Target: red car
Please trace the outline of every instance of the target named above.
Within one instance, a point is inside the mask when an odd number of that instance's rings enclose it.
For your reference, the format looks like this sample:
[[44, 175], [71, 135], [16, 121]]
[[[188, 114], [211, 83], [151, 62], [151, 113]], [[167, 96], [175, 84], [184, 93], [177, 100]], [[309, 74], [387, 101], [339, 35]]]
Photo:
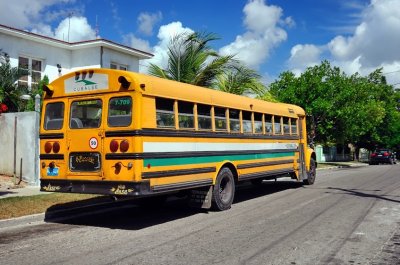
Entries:
[[375, 165], [381, 163], [396, 164], [396, 160], [395, 153], [388, 149], [377, 149], [376, 151], [371, 154], [369, 164], [371, 165]]

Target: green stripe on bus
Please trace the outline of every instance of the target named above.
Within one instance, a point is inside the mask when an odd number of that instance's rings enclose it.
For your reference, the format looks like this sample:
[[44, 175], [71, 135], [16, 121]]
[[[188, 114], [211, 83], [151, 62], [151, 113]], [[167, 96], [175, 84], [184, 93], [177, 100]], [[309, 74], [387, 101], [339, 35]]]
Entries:
[[287, 152], [283, 153], [256, 154], [236, 155], [226, 155], [216, 156], [194, 157], [168, 158], [143, 159], [143, 164], [145, 167], [150, 164], [152, 166], [171, 166], [175, 165], [196, 164], [212, 163], [221, 162], [227, 160], [232, 161], [255, 160], [260, 159], [275, 158], [279, 158], [293, 156], [295, 155], [294, 152]]

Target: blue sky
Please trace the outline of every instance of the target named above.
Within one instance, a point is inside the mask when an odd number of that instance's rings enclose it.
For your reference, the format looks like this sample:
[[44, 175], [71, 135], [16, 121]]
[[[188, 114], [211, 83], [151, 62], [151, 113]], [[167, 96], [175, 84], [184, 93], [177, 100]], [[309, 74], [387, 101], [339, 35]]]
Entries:
[[[17, 0], [10, 3], [8, 0], [0, 0], [0, 5], [5, 8], [0, 9], [0, 23], [9, 26], [64, 40], [77, 41], [96, 38], [96, 34], [103, 38], [136, 48], [148, 51], [155, 55], [152, 61], [162, 66], [166, 64], [165, 55], [166, 47], [171, 36], [184, 31], [213, 32], [221, 38], [211, 43], [214, 49], [223, 54], [234, 54], [251, 68], [258, 70], [268, 84], [283, 71], [289, 70], [299, 74], [307, 67], [315, 65], [326, 59], [350, 75], [356, 72], [365, 75], [379, 67], [383, 67], [390, 83], [395, 84], [400, 83], [400, 14], [400, 0], [351, 0], [347, 1], [327, 0], [299, 0], [295, 1], [281, 0], [206, 0], [198, 1], [176, 0], [80, 0]], [[147, 67], [142, 67], [140, 71], [145, 72]]]

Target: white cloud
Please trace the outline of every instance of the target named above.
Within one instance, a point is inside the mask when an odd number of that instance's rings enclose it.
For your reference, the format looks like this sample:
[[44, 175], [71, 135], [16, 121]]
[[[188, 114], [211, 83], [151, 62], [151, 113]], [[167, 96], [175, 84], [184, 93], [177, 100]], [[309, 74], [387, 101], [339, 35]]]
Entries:
[[[337, 65], [348, 74], [352, 74], [358, 72], [363, 75], [366, 75], [378, 68], [383, 67], [383, 73], [400, 70], [400, 54], [399, 50], [400, 44], [400, 27], [400, 1], [396, 0], [371, 0], [371, 3], [363, 9], [359, 9], [361, 13], [360, 18], [361, 20], [350, 35], [346, 36], [339, 35], [334, 38], [328, 43], [319, 47], [320, 52], [319, 57], [324, 51], [326, 57], [331, 59], [333, 65]], [[292, 48], [292, 53], [288, 62], [291, 67], [297, 71], [300, 69], [304, 70], [309, 64], [315, 61], [317, 53], [310, 48], [315, 45], [308, 44], [304, 45], [297, 45]], [[399, 83], [400, 79], [399, 75], [394, 74], [386, 76], [389, 83]], [[301, 68], [301, 59], [304, 63]]]
[[[0, 6], [3, 8], [0, 8], [0, 24], [8, 25], [13, 27], [20, 28], [30, 28], [35, 27], [36, 24], [40, 24], [43, 20], [49, 18], [45, 12], [46, 8], [58, 4], [60, 4], [60, 0], [19, 0], [11, 4], [9, 0], [0, 0]], [[75, 0], [62, 0], [61, 4], [66, 4], [75, 2]]]
[[149, 36], [153, 34], [153, 31], [154, 25], [162, 19], [162, 13], [160, 12], [155, 13], [151, 13], [143, 12], [145, 13], [140, 13], [138, 18], [139, 28], [139, 32], [140, 32], [148, 36]]
[[282, 8], [272, 5], [267, 5], [264, 0], [250, 0], [245, 6], [243, 10], [245, 15], [244, 20], [244, 24], [247, 30], [245, 33], [236, 37], [235, 41], [220, 49], [220, 53], [224, 55], [235, 54], [237, 59], [241, 60], [250, 67], [257, 69], [263, 63], [267, 60], [272, 49], [287, 39], [287, 33], [280, 25], [294, 26], [294, 21], [290, 18], [282, 18]]
[[289, 63], [291, 67], [296, 68], [307, 68], [307, 67], [316, 65], [320, 63], [320, 56], [323, 50], [315, 45], [307, 44], [303, 45], [299, 44], [294, 46], [291, 50], [291, 56], [289, 60]]
[[152, 49], [150, 45], [149, 41], [136, 37], [134, 34], [130, 33], [131, 34], [124, 35], [123, 38], [123, 43], [127, 45], [136, 49], [152, 53]]
[[[192, 29], [184, 27], [181, 22], [177, 21], [178, 22], [173, 22], [169, 24], [161, 26], [157, 36], [159, 40], [156, 46], [154, 46], [153, 51], [154, 57], [144, 62], [144, 66], [146, 67], [147, 64], [152, 63], [157, 65], [162, 68], [166, 68], [168, 64], [168, 46], [172, 38], [177, 35], [185, 32], [190, 33], [194, 32]], [[139, 70], [142, 72], [147, 72], [147, 68], [142, 68]]]
[[66, 41], [71, 42], [75, 42], [94, 39], [96, 38], [96, 30], [91, 27], [88, 23], [86, 17], [71, 17], [70, 19], [68, 18], [64, 19], [55, 30], [55, 38]]
[[[362, 13], [362, 21], [351, 36], [347, 37], [343, 36], [337, 36], [327, 44], [334, 60], [348, 71], [357, 71], [363, 74], [367, 74], [377, 68], [384, 67], [383, 73], [396, 70], [400, 70], [400, 54], [399, 50], [400, 44], [400, 35], [396, 33], [400, 32], [400, 14], [398, 11], [400, 8], [400, 1], [396, 0], [372, 0], [370, 4]], [[400, 79], [397, 75], [388, 75], [387, 80], [391, 83], [398, 83]]]

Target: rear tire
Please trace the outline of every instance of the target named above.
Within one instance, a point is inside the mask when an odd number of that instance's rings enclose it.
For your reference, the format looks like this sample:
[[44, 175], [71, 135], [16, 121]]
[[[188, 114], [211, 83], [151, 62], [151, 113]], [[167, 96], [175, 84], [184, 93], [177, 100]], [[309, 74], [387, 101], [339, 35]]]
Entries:
[[310, 164], [310, 171], [308, 172], [307, 173], [308, 176], [307, 179], [304, 179], [303, 182], [306, 185], [310, 185], [314, 184], [316, 176], [316, 163], [314, 159], [312, 158], [311, 157]]
[[222, 211], [230, 209], [233, 202], [235, 190], [235, 183], [233, 175], [230, 169], [226, 167], [223, 167], [218, 174], [215, 185], [214, 184], [212, 195], [212, 208], [215, 210]]

